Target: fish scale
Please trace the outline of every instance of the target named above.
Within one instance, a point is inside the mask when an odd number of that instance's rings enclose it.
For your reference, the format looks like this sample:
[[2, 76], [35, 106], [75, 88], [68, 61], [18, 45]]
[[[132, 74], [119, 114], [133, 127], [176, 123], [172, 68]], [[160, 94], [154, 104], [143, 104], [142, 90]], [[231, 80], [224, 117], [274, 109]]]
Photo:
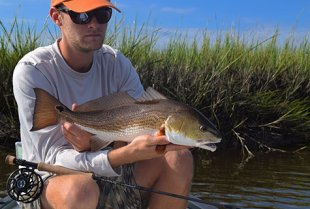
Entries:
[[138, 136], [146, 134], [154, 135], [164, 124], [166, 132], [166, 136], [171, 143], [206, 149], [215, 151], [214, 143], [219, 143], [221, 139], [217, 130], [213, 124], [201, 113], [197, 110], [187, 105], [167, 98], [152, 88], [148, 88], [143, 96], [139, 100], [135, 100], [125, 93], [118, 93], [87, 102], [78, 107], [77, 111], [73, 112], [54, 97], [43, 89], [35, 88], [36, 101], [33, 119], [33, 127], [30, 131], [35, 131], [51, 125], [55, 125], [61, 121], [65, 121], [73, 123], [77, 125], [82, 129], [89, 132], [93, 135], [92, 139], [93, 143], [92, 150], [96, 150], [100, 149], [114, 141], [121, 141], [130, 142]]

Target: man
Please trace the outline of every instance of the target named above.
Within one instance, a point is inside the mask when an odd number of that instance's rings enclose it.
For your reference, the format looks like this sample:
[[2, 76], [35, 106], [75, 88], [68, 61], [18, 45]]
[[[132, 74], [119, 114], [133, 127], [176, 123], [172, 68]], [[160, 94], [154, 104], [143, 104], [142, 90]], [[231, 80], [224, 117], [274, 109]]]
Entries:
[[[90, 134], [69, 123], [50, 127], [37, 131], [31, 132], [35, 99], [34, 88], [42, 88], [57, 98], [64, 104], [74, 110], [77, 104], [81, 104], [93, 99], [118, 92], [126, 92], [135, 98], [139, 98], [144, 91], [137, 74], [128, 59], [115, 49], [103, 44], [108, 22], [112, 14], [112, 9], [119, 11], [109, 0], [51, 0], [50, 16], [54, 23], [60, 28], [62, 36], [52, 45], [38, 48], [21, 59], [14, 70], [13, 81], [14, 93], [18, 106], [24, 159], [35, 162], [42, 162], [60, 165], [82, 171], [92, 172], [98, 176], [107, 176], [128, 183], [188, 196], [190, 189], [193, 172], [192, 157], [186, 147], [169, 144], [165, 136], [158, 136], [145, 135], [135, 138], [130, 144], [117, 148], [109, 148], [95, 152], [90, 152]], [[42, 208], [46, 209], [57, 208], [65, 209], [120, 208], [139, 208], [147, 200], [148, 208], [186, 208], [186, 201], [154, 194], [147, 194], [128, 188], [122, 188], [102, 182], [97, 182], [87, 175], [81, 175], [49, 176], [42, 172], [42, 176], [46, 179], [43, 193], [41, 199], [29, 204], [24, 204], [22, 208]], [[165, 152], [161, 154], [155, 151], [156, 145], [167, 145]]]

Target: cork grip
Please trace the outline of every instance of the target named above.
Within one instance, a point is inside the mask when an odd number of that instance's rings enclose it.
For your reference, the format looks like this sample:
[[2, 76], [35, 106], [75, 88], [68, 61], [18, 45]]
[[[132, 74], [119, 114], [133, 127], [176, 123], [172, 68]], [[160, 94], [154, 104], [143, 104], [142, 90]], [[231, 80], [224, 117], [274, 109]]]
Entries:
[[59, 175], [76, 174], [86, 174], [85, 172], [81, 172], [81, 171], [74, 170], [60, 166], [52, 165], [44, 163], [38, 163], [37, 169], [40, 171], [46, 171], [52, 173], [58, 174]]
[[15, 165], [14, 161], [15, 159], [15, 157], [10, 155], [7, 155], [5, 159], [5, 163], [9, 165]]
[[91, 173], [87, 173], [80, 171], [75, 170], [60, 166], [47, 164], [45, 163], [34, 163], [19, 159], [15, 158], [14, 156], [8, 155], [7, 156], [5, 160], [5, 163], [11, 165], [15, 165], [28, 167], [39, 170], [40, 171], [44, 171], [57, 174], [59, 175], [76, 174], [93, 174]]

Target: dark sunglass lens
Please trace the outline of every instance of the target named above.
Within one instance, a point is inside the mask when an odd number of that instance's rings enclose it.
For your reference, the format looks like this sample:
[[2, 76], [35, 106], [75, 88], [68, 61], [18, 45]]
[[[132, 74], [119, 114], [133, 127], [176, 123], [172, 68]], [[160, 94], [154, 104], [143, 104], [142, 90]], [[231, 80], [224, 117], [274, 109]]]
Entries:
[[101, 8], [96, 10], [84, 13], [79, 13], [69, 10], [63, 10], [63, 12], [65, 12], [69, 14], [72, 21], [77, 24], [88, 24], [90, 21], [91, 23], [92, 18], [95, 16], [99, 24], [103, 24], [108, 23], [112, 15], [112, 9], [110, 8]]
[[96, 10], [95, 9], [94, 13], [98, 22], [98, 23], [103, 24], [108, 23], [112, 15], [112, 9], [110, 8], [104, 8]]
[[88, 22], [90, 19], [89, 15], [86, 13], [80, 13], [78, 16], [79, 21], [83, 23]]
[[70, 11], [70, 13], [69, 14], [73, 22], [77, 24], [86, 24], [90, 22], [92, 17], [87, 13], [75, 13], [77, 12]]

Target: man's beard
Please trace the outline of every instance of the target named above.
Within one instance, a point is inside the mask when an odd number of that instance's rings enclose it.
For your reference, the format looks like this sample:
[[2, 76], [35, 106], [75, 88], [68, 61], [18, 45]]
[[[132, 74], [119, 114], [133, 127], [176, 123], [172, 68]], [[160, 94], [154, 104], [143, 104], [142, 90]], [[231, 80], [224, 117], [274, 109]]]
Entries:
[[95, 51], [101, 48], [104, 42], [104, 38], [100, 41], [98, 41], [98, 44], [93, 45], [95, 44], [90, 43], [87, 41], [82, 41], [75, 44], [76, 47], [79, 51], [87, 53], [90, 52]]

